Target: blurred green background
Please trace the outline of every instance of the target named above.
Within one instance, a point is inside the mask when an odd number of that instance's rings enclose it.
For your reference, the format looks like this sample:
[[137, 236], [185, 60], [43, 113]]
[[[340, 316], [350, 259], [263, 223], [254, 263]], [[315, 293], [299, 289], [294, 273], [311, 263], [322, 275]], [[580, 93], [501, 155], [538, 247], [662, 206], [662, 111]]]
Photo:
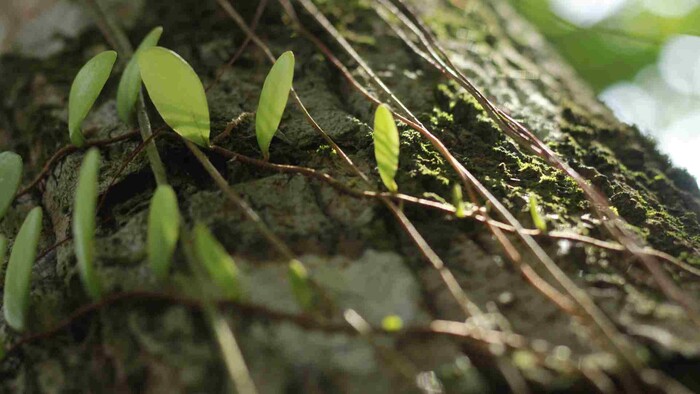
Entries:
[[675, 164], [685, 168], [700, 180], [700, 156], [697, 152], [700, 148], [700, 36], [700, 0], [509, 0], [512, 4], [540, 30], [597, 92], [600, 98], [612, 108], [621, 120], [635, 124], [658, 141], [660, 148], [669, 155]]

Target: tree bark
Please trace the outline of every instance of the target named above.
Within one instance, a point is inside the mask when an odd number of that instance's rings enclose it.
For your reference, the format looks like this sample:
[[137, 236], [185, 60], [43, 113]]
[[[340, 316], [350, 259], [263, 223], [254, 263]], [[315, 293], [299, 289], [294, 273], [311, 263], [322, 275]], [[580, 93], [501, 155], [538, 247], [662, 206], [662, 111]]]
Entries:
[[[688, 309], [669, 298], [657, 278], [607, 232], [583, 192], [572, 179], [505, 134], [471, 95], [416, 54], [375, 11], [386, 12], [376, 1], [318, 1], [319, 8], [388, 87], [447, 148], [528, 230], [554, 262], [612, 323], [614, 338], [604, 338], [598, 325], [577, 305], [567, 312], [545, 288], [575, 299], [506, 225], [503, 236], [522, 258], [516, 261], [490, 227], [474, 216], [505, 220], [482, 197], [476, 200], [485, 210], [461, 220], [443, 209], [403, 202], [401, 211], [442, 261], [479, 312], [467, 319], [441, 275], [416, 245], [416, 238], [381, 199], [348, 193], [319, 178], [206, 151], [215, 166], [308, 269], [321, 302], [305, 313], [296, 302], [287, 279], [287, 262], [229, 200], [170, 129], [160, 132], [156, 141], [188, 227], [201, 222], [212, 230], [241, 268], [246, 295], [242, 303], [223, 303], [219, 309], [232, 327], [259, 392], [469, 392], [595, 390], [617, 391], [699, 389], [700, 333]], [[41, 204], [46, 213], [39, 258], [33, 270], [29, 332], [18, 334], [1, 322], [8, 353], [0, 365], [0, 388], [16, 392], [226, 392], [232, 390], [218, 345], [208, 327], [182, 251], [177, 251], [170, 280], [160, 284], [147, 269], [145, 247], [148, 204], [156, 185], [145, 154], [135, 154], [140, 141], [131, 139], [99, 146], [103, 158], [99, 190], [104, 202], [98, 212], [98, 265], [108, 296], [93, 305], [80, 285], [70, 234], [70, 216], [82, 149], [59, 158], [39, 185], [18, 199], [0, 225], [0, 232], [12, 239], [30, 208]], [[452, 61], [487, 98], [527, 127], [569, 165], [609, 198], [611, 205], [645, 243], [656, 250], [655, 262], [689, 300], [700, 298], [697, 271], [700, 264], [700, 191], [690, 174], [673, 166], [638, 129], [620, 123], [531, 27], [502, 0], [443, 1], [414, 2], [419, 17], [436, 33]], [[294, 86], [313, 118], [370, 179], [370, 187], [345, 164], [291, 100], [271, 150], [271, 163], [307, 167], [329, 175], [356, 192], [382, 189], [374, 157], [371, 126], [375, 108], [295, 25], [276, 1], [270, 1], [255, 31], [276, 56], [291, 49], [297, 58]], [[192, 65], [208, 89], [213, 135], [221, 133], [231, 121], [255, 110], [263, 81], [270, 66], [262, 51], [251, 42], [232, 68], [223, 67], [247, 36], [214, 1], [148, 1], [128, 35], [134, 45], [155, 25], [165, 26], [161, 44], [179, 53]], [[63, 51], [42, 61], [8, 54], [0, 59], [1, 90], [0, 144], [25, 158], [25, 186], [68, 140], [66, 104], [70, 83], [84, 61], [109, 45], [96, 26], [75, 39], [67, 39]], [[452, 188], [461, 179], [440, 152], [416, 130], [400, 122], [401, 152], [397, 182], [402, 193], [450, 207]], [[118, 79], [115, 72], [85, 125], [91, 140], [114, 138], [132, 130], [117, 119], [114, 98]], [[371, 94], [400, 109], [296, 0], [293, 4], [304, 26], [328, 47]], [[258, 159], [253, 116], [244, 116], [218, 146]], [[343, 316], [350, 309], [377, 328], [388, 314], [402, 317], [404, 331], [360, 335]], [[538, 235], [529, 212], [528, 196], [535, 193], [551, 233]], [[233, 2], [246, 21], [253, 21], [258, 2]], [[640, 364], [627, 361], [611, 343], [622, 343]], [[166, 129], [153, 107], [148, 110], [155, 130]], [[548, 286], [532, 286], [532, 274], [543, 279]], [[406, 30], [398, 20], [389, 19], [394, 28]]]

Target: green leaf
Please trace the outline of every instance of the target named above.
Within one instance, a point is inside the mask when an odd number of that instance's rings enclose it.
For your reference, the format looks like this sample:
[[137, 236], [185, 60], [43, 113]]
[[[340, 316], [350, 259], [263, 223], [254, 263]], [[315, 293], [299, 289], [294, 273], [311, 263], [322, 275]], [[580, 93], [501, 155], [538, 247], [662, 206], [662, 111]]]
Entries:
[[76, 254], [80, 276], [86, 292], [95, 300], [100, 299], [102, 294], [101, 284], [94, 268], [96, 251], [95, 246], [96, 210], [98, 194], [98, 176], [100, 164], [100, 154], [96, 148], [91, 148], [84, 157], [80, 170], [74, 202], [72, 228]]
[[269, 150], [270, 144], [278, 128], [288, 101], [289, 95], [292, 85], [294, 73], [295, 60], [293, 52], [289, 51], [282, 54], [275, 63], [267, 76], [263, 86], [256, 115], [256, 134], [258, 143], [265, 159], [269, 159]]
[[466, 217], [466, 213], [464, 208], [463, 195], [461, 187], [459, 184], [454, 184], [452, 193], [453, 199], [453, 204], [456, 210], [455, 214], [457, 218], [462, 218]]
[[536, 194], [529, 194], [529, 207], [533, 222], [538, 229], [543, 232], [547, 231], [547, 225], [545, 219], [541, 215], [539, 211], [538, 200]]
[[173, 51], [160, 47], [153, 47], [145, 50], [139, 55], [138, 60], [141, 76], [153, 103], [165, 122], [180, 135], [194, 143], [205, 147], [209, 146], [210, 124], [209, 111], [204, 88], [198, 76], [189, 64], [181, 57]]
[[396, 332], [401, 330], [404, 326], [403, 321], [399, 316], [395, 315], [390, 315], [385, 317], [382, 321], [382, 327], [385, 331], [392, 332]]
[[26, 327], [26, 319], [29, 306], [29, 300], [31, 273], [35, 259], [41, 232], [43, 213], [41, 207], [34, 207], [27, 216], [18, 233], [14, 243], [6, 272], [4, 290], [4, 314], [6, 322], [16, 331], [23, 331]]
[[167, 277], [179, 235], [180, 217], [177, 200], [175, 193], [171, 187], [167, 185], [160, 185], [151, 199], [149, 215], [147, 241], [148, 260], [151, 268], [155, 275], [161, 280]]
[[4, 152], [0, 154], [0, 220], [3, 218], [13, 201], [21, 182], [22, 170], [23, 162], [20, 156], [12, 152]]
[[138, 58], [141, 53], [147, 49], [156, 46], [164, 29], [160, 26], [153, 29], [141, 42], [133, 56], [129, 61], [123, 73], [119, 83], [117, 94], [117, 111], [121, 120], [126, 123], [130, 122], [131, 116], [141, 88], [141, 77], [138, 62]]
[[104, 51], [91, 59], [83, 66], [76, 76], [71, 87], [69, 97], [69, 114], [68, 119], [70, 140], [76, 146], [80, 147], [84, 145], [85, 141], [81, 129], [82, 122], [83, 122], [103, 88], [110, 74], [117, 56], [116, 51]]
[[399, 135], [392, 113], [387, 105], [383, 104], [376, 109], [374, 124], [374, 132], [375, 156], [378, 166], [380, 176], [385, 186], [392, 192], [398, 191], [398, 187], [395, 181], [395, 176], [398, 168], [399, 156]]
[[289, 265], [288, 274], [289, 281], [292, 288], [292, 291], [299, 305], [305, 310], [310, 310], [313, 305], [314, 293], [309, 278], [307, 270], [301, 262], [297, 260], [292, 260]]
[[194, 239], [195, 253], [200, 262], [204, 265], [209, 275], [224, 294], [225, 297], [235, 300], [239, 300], [242, 294], [238, 269], [233, 259], [224, 248], [204, 225], [198, 223], [194, 230]]

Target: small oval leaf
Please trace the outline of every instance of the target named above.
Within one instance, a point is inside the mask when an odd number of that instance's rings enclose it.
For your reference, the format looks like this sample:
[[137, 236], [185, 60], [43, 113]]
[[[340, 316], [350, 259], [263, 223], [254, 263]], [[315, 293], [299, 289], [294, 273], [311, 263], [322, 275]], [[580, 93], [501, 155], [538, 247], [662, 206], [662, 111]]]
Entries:
[[196, 256], [206, 269], [209, 275], [223, 293], [225, 297], [235, 300], [239, 300], [242, 294], [238, 269], [233, 259], [224, 248], [204, 225], [198, 223], [194, 230], [194, 244]]
[[35, 207], [30, 211], [20, 229], [14, 243], [6, 272], [4, 290], [4, 314], [6, 322], [16, 331], [23, 331], [26, 327], [26, 319], [29, 306], [29, 300], [31, 273], [36, 256], [37, 248], [41, 234], [43, 213], [41, 207]]
[[68, 119], [70, 140], [74, 145], [79, 147], [83, 146], [85, 142], [81, 128], [82, 123], [86, 117], [103, 88], [112, 70], [117, 54], [115, 51], [104, 51], [91, 59], [83, 66], [76, 76], [71, 87], [69, 97], [69, 112]]
[[173, 51], [160, 47], [152, 47], [143, 51], [137, 59], [141, 76], [151, 99], [162, 118], [170, 127], [183, 137], [198, 145], [206, 147], [209, 145], [210, 123], [208, 104], [204, 88], [198, 76], [189, 64], [181, 57]]
[[454, 184], [452, 194], [453, 200], [453, 204], [455, 208], [455, 213], [456, 217], [461, 218], [466, 217], [465, 207], [464, 206], [463, 195], [461, 187], [459, 184]]
[[374, 134], [375, 156], [378, 166], [380, 176], [385, 186], [392, 192], [398, 191], [398, 187], [395, 181], [395, 176], [398, 168], [399, 156], [399, 134], [392, 113], [387, 105], [383, 104], [376, 109], [374, 124]]
[[22, 158], [18, 155], [12, 152], [4, 152], [0, 154], [0, 220], [3, 218], [13, 201], [21, 182], [22, 170], [23, 165]]
[[162, 185], [158, 187], [151, 200], [149, 214], [147, 241], [148, 258], [151, 269], [158, 278], [162, 280], [167, 277], [179, 235], [180, 217], [177, 200], [175, 193], [171, 187], [167, 185]]
[[121, 120], [126, 123], [130, 122], [134, 106], [138, 98], [141, 87], [141, 77], [137, 59], [142, 52], [149, 48], [156, 46], [163, 32], [163, 28], [159, 26], [153, 29], [143, 40], [140, 44], [132, 57], [129, 61], [124, 71], [120, 80], [117, 92], [117, 111]]
[[258, 143], [265, 159], [269, 159], [269, 149], [272, 139], [277, 131], [287, 104], [293, 80], [295, 61], [294, 55], [291, 51], [287, 51], [280, 56], [275, 63], [268, 74], [263, 86], [256, 114], [256, 134]]
[[383, 329], [388, 332], [395, 332], [399, 331], [403, 328], [404, 324], [402, 318], [397, 315], [389, 315], [384, 317], [381, 324]]
[[538, 200], [536, 195], [531, 193], [529, 196], [529, 205], [530, 211], [532, 218], [534, 224], [540, 231], [545, 232], [547, 231], [547, 225], [545, 220], [540, 213], [539, 208]]
[[72, 227], [75, 250], [81, 280], [86, 291], [94, 300], [101, 298], [102, 291], [100, 282], [95, 270], [95, 245], [96, 209], [98, 194], [98, 176], [100, 164], [100, 154], [96, 148], [91, 148], [84, 157], [79, 174], [74, 203]]
[[297, 260], [293, 260], [289, 263], [288, 278], [295, 298], [303, 310], [309, 310], [313, 308], [314, 292], [310, 282], [308, 273], [303, 263]]

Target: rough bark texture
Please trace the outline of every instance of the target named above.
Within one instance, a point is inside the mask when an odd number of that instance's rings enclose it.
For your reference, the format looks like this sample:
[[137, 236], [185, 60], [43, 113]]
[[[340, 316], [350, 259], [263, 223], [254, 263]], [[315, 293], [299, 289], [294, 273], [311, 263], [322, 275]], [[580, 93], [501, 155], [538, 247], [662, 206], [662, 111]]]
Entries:
[[[400, 392], [417, 390], [415, 380], [402, 374], [401, 364], [425, 372], [419, 380], [424, 389], [441, 387], [448, 392], [484, 392], [518, 388], [520, 381], [536, 390], [592, 389], [580, 372], [566, 369], [566, 360], [589, 362], [617, 377], [625, 373], [581, 321], [565, 313], [523, 279], [483, 224], [468, 219], [458, 220], [425, 208], [405, 205], [406, 214], [451, 269], [469, 296], [484, 310], [501, 317], [515, 333], [550, 344], [543, 351], [551, 354], [546, 368], [531, 361], [529, 350], [513, 351], [437, 335], [378, 336], [373, 342], [348, 332], [334, 332], [238, 307], [222, 309], [233, 327], [260, 392]], [[700, 264], [700, 192], [690, 175], [673, 167], [637, 129], [619, 123], [531, 27], [501, 1], [471, 1], [462, 9], [438, 1], [420, 2], [420, 15], [438, 34], [453, 60], [491, 99], [524, 123], [609, 197], [613, 206], [651, 246], [693, 264]], [[426, 326], [434, 319], [465, 319], [436, 274], [382, 203], [351, 197], [316, 180], [225, 160], [213, 154], [211, 158], [233, 187], [245, 197], [269, 226], [300, 257], [333, 305], [324, 316], [337, 326], [345, 324], [340, 311], [352, 308], [374, 325], [390, 314], [400, 314], [406, 326]], [[133, 297], [104, 306], [73, 320], [61, 330], [16, 347], [0, 365], [2, 391], [47, 392], [81, 391], [226, 392], [231, 388], [215, 341], [197, 309], [163, 300]], [[389, 87], [527, 227], [533, 227], [527, 206], [528, 193], [538, 194], [551, 227], [605, 239], [609, 237], [593, 217], [583, 194], [573, 181], [505, 138], [475, 100], [412, 53], [364, 1], [324, 1], [318, 3]], [[648, 363], [697, 390], [700, 385], [691, 371], [700, 367], [700, 332], [679, 306], [667, 300], [635, 259], [621, 252], [539, 236], [538, 241], [572, 279], [591, 296]], [[67, 143], [66, 100], [73, 76], [90, 55], [107, 46], [96, 28], [69, 42], [63, 52], [43, 61], [7, 55], [0, 60], [0, 149], [17, 151], [26, 159], [25, 181], [37, 174], [50, 155]], [[110, 293], [142, 290], [196, 297], [183, 256], [178, 252], [170, 282], [157, 284], [145, 263], [147, 207], [155, 185], [145, 155], [136, 156], [108, 191], [107, 186], [138, 143], [129, 141], [102, 148], [101, 193], [108, 192], [99, 216], [98, 243], [100, 272]], [[226, 199], [179, 140], [159, 137], [158, 145], [187, 223], [205, 222], [237, 260], [245, 275], [246, 302], [291, 314], [301, 314], [286, 280], [286, 263]], [[257, 31], [276, 53], [293, 49], [297, 60], [295, 87], [315, 119], [381, 189], [373, 154], [371, 127], [374, 107], [348, 84], [307, 39], [295, 34], [276, 2], [271, 2]], [[187, 58], [207, 86], [245, 36], [212, 1], [153, 1], [148, 1], [129, 36], [134, 44], [155, 25], [165, 26], [161, 43]], [[29, 333], [44, 333], [88, 301], [79, 282], [72, 245], [68, 241], [37, 261], [33, 273]], [[42, 250], [69, 236], [74, 186], [82, 152], [62, 158], [39, 189], [19, 199], [0, 225], [0, 232], [12, 238], [31, 206], [42, 205], [46, 211]], [[279, 137], [272, 142], [271, 161], [317, 168], [358, 189], [363, 187], [290, 102]], [[208, 93], [213, 135], [222, 131], [229, 120], [254, 109], [269, 64], [253, 45]], [[456, 175], [430, 144], [411, 128], [401, 126], [401, 159], [397, 182], [402, 193], [447, 201]], [[94, 130], [93, 138], [108, 138], [129, 130], [117, 120], [114, 98], [117, 78], [113, 77], [85, 126]], [[249, 118], [224, 142], [224, 147], [258, 158], [253, 123]], [[698, 279], [669, 267], [669, 273], [689, 297], [700, 298]], [[326, 42], [333, 41], [303, 12], [307, 26]], [[249, 21], [257, 2], [235, 4]], [[23, 338], [0, 322], [8, 345]], [[155, 129], [162, 123], [153, 111]], [[362, 82], [364, 74], [350, 68]]]

